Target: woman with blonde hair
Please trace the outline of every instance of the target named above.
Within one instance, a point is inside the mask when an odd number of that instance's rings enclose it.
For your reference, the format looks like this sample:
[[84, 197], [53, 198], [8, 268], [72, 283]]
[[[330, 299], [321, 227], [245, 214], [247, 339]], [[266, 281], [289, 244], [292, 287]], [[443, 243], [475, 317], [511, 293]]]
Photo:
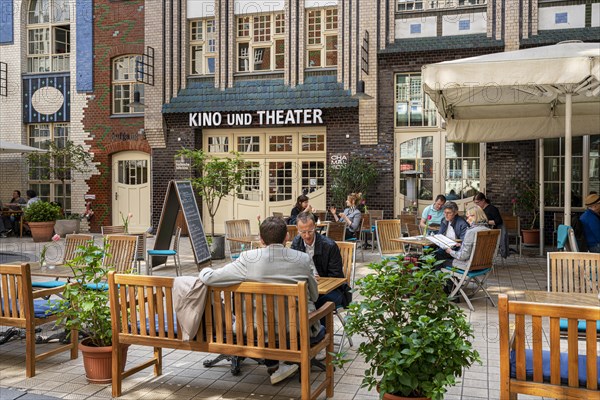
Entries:
[[475, 205], [468, 208], [465, 217], [469, 226], [465, 234], [464, 239], [460, 244], [451, 248], [447, 248], [446, 253], [453, 258], [444, 262], [444, 266], [450, 266], [460, 268], [465, 268], [472, 253], [475, 249], [477, 232], [489, 230], [487, 224], [488, 220], [484, 210], [480, 207]]
[[346, 204], [347, 206], [342, 213], [336, 214], [336, 207], [331, 207], [330, 210], [336, 222], [344, 222], [346, 226], [345, 240], [356, 237], [357, 234], [360, 230], [362, 215], [360, 211], [357, 207], [362, 196], [362, 193], [352, 193], [347, 196]]

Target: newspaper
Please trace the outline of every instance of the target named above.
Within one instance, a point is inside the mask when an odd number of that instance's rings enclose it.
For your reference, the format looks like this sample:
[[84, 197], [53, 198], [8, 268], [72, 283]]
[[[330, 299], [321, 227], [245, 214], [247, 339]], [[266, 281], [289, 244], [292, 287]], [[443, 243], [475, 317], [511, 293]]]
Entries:
[[435, 234], [437, 235], [433, 235], [425, 236], [425, 238], [442, 249], [452, 248], [452, 247], [457, 245], [458, 243], [455, 241], [441, 234]]

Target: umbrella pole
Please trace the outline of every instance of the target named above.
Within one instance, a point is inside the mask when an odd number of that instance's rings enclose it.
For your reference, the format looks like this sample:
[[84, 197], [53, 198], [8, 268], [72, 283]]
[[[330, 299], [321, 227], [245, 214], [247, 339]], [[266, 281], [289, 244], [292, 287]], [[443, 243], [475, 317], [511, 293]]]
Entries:
[[570, 225], [571, 205], [572, 167], [572, 133], [571, 129], [572, 109], [572, 93], [566, 93], [565, 126], [565, 161], [564, 184], [564, 225]]

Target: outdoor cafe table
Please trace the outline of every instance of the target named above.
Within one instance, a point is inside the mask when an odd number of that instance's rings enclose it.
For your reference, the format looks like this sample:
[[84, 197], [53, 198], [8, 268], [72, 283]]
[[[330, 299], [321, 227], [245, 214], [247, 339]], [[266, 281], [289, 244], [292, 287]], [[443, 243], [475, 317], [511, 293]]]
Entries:
[[30, 270], [32, 276], [46, 277], [55, 278], [70, 278], [74, 277], [72, 269], [65, 265], [55, 265], [54, 268], [50, 268], [47, 266], [42, 269], [39, 262], [30, 262]]
[[[598, 294], [582, 293], [552, 292], [542, 291], [523, 291], [524, 299], [519, 299], [525, 301], [538, 303], [570, 305], [579, 306], [589, 306], [596, 307], [600, 306], [600, 301]], [[516, 296], [520, 297], [518, 292]]]
[[232, 237], [228, 237], [227, 240], [244, 244], [249, 245], [255, 247], [260, 247], [262, 246], [261, 242], [260, 237], [259, 235], [247, 235], [249, 236]]
[[347, 282], [346, 278], [322, 277], [317, 278], [318, 286], [318, 292], [320, 295], [329, 293], [342, 285]]

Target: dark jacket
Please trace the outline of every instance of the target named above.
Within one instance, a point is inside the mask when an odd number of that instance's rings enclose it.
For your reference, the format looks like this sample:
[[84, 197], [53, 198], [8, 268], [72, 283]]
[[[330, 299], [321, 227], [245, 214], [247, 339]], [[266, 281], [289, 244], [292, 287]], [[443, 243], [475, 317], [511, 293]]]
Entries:
[[298, 208], [297, 206], [293, 207], [291, 211], [290, 216], [287, 221], [287, 224], [290, 225], [294, 225], [296, 224], [297, 216], [303, 211]]
[[[320, 277], [331, 277], [344, 278], [343, 265], [343, 260], [339, 248], [333, 240], [325, 236], [315, 233], [315, 241], [313, 261]], [[340, 290], [344, 295], [344, 306], [347, 306], [352, 300], [352, 295], [349, 285], [345, 284], [336, 290]], [[306, 248], [302, 237], [299, 235], [294, 238], [291, 248], [302, 252], [306, 252]]]
[[[469, 226], [465, 219], [457, 214], [454, 219], [450, 223], [456, 235], [457, 239], [463, 240], [466, 232]], [[448, 226], [448, 222], [444, 217], [441, 222], [439, 233], [445, 236]]]

